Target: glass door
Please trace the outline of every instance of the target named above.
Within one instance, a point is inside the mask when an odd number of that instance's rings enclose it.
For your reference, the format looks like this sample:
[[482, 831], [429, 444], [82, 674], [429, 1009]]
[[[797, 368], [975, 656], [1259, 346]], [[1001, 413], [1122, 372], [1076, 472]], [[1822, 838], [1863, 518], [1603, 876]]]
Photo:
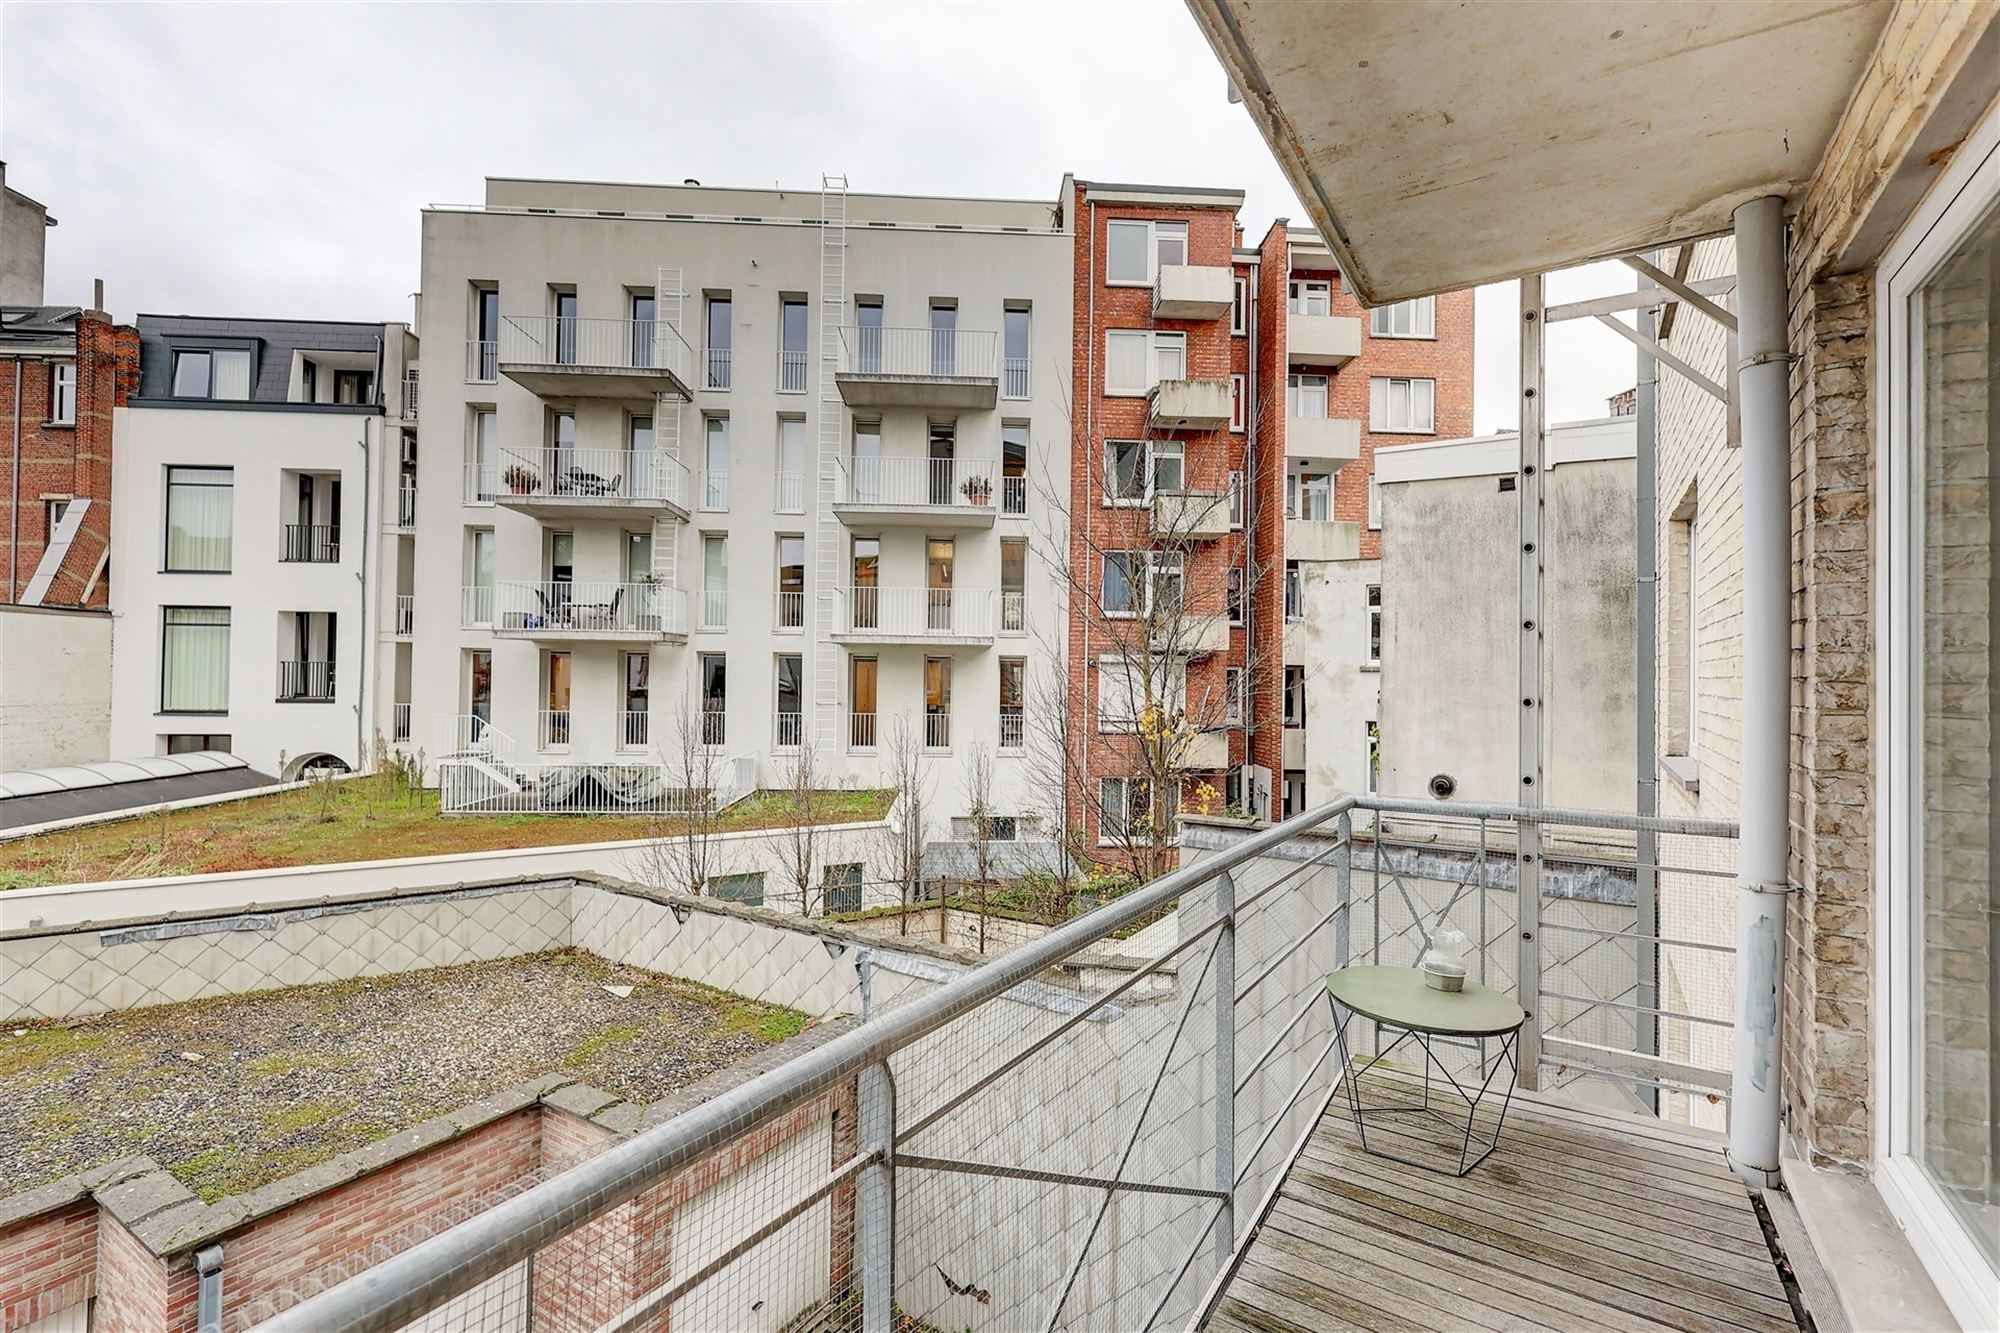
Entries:
[[927, 578], [928, 628], [935, 631], [950, 632], [953, 622], [953, 590], [955, 559], [955, 545], [952, 539], [932, 539], [927, 542]]
[[853, 630], [878, 628], [878, 595], [880, 552], [880, 539], [856, 537], [853, 542], [853, 577], [851, 623]]

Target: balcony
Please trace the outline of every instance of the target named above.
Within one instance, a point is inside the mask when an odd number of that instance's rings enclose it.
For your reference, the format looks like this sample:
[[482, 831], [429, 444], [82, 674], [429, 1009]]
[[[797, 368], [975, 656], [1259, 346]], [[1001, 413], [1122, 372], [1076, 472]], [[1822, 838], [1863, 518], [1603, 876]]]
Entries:
[[1308, 417], [1288, 416], [1286, 420], [1286, 452], [1289, 457], [1337, 466], [1356, 461], [1361, 457], [1361, 421], [1351, 418]]
[[1236, 508], [1232, 492], [1161, 492], [1154, 495], [1151, 508], [1151, 531], [1157, 538], [1210, 539], [1222, 537], [1232, 530], [1232, 516]]
[[1154, 430], [1214, 430], [1226, 427], [1232, 419], [1231, 389], [1228, 380], [1186, 379], [1162, 381], [1151, 390], [1148, 400], [1148, 427]]
[[550, 449], [531, 454], [505, 449], [496, 470], [497, 489], [489, 493], [494, 504], [541, 519], [567, 520], [657, 518], [687, 519], [688, 475], [685, 466], [665, 453], [609, 449]]
[[1229, 766], [1229, 732], [1221, 729], [1205, 729], [1197, 732], [1190, 738], [1187, 748], [1178, 762], [1178, 767], [1198, 771], [1219, 771]]
[[1288, 726], [1282, 730], [1281, 755], [1281, 764], [1284, 769], [1290, 771], [1303, 770], [1306, 766], [1306, 732], [1303, 726]]
[[337, 563], [340, 559], [341, 535], [339, 526], [331, 524], [286, 524], [282, 526], [280, 560], [289, 563]]
[[1362, 344], [1362, 320], [1354, 316], [1288, 314], [1286, 342], [1288, 363], [1295, 366], [1340, 368], [1359, 355]]
[[409, 638], [413, 635], [414, 621], [414, 596], [410, 594], [399, 594], [395, 597], [393, 634], [398, 638]]
[[999, 390], [999, 339], [996, 332], [902, 327], [845, 326], [840, 329], [840, 355], [835, 380], [844, 402], [851, 407], [910, 407], [932, 409], [989, 409], [995, 406]]
[[1163, 614], [1157, 617], [1152, 629], [1153, 651], [1165, 654], [1192, 657], [1208, 656], [1227, 651], [1230, 644], [1232, 626], [1226, 614], [1188, 612], [1180, 614]]
[[993, 594], [989, 591], [912, 587], [861, 587], [837, 588], [833, 642], [859, 644], [937, 646], [990, 646], [994, 639]]
[[1284, 553], [1286, 558], [1310, 562], [1358, 560], [1361, 553], [1361, 525], [1356, 522], [1287, 518], [1284, 527]]
[[1220, 266], [1163, 265], [1159, 269], [1154, 291], [1153, 313], [1156, 318], [1183, 320], [1210, 320], [1229, 316], [1234, 304], [1234, 273], [1229, 267]]
[[278, 676], [276, 698], [278, 702], [332, 702], [335, 697], [335, 664], [330, 661], [296, 660], [281, 660], [278, 664]]
[[931, 528], [990, 528], [1006, 494], [997, 466], [993, 460], [912, 458], [848, 458], [839, 460], [833, 511], [845, 524], [871, 527], [904, 526]]
[[[549, 316], [505, 316], [493, 368], [479, 363], [470, 368], [482, 372], [492, 369], [537, 395], [566, 400], [584, 398], [634, 400], [665, 393], [689, 399], [687, 379], [693, 352], [674, 329], [656, 320], [591, 319]], [[471, 355], [483, 361], [486, 344], [475, 344]]]
[[551, 643], [617, 642], [640, 643], [684, 640], [686, 635], [685, 601], [680, 590], [668, 584], [555, 581], [534, 583], [501, 582], [491, 590], [491, 627], [496, 637]]
[[412, 706], [408, 701], [392, 703], [392, 730], [390, 739], [393, 744], [408, 744], [412, 738]]
[[419, 389], [419, 371], [413, 368], [406, 371], [403, 377], [401, 401], [403, 418], [409, 421], [416, 421], [418, 417]]

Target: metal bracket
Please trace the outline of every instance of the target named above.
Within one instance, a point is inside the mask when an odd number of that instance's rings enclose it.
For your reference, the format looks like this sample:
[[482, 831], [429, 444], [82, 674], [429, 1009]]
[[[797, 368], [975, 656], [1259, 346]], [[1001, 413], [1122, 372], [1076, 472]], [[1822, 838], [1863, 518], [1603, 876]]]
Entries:
[[1736, 331], [1737, 321], [1735, 316], [1681, 279], [1636, 256], [1624, 256], [1621, 261], [1714, 320], [1725, 329]]
[[1729, 401], [1729, 394], [1725, 388], [1696, 369], [1653, 339], [1649, 338], [1608, 315], [1596, 315], [1599, 322], [1646, 351], [1725, 404]]

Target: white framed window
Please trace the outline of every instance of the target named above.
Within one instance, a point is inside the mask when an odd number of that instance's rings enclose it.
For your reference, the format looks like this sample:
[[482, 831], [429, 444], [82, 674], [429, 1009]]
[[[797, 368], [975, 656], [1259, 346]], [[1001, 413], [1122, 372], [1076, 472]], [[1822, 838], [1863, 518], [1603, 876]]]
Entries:
[[1381, 662], [1382, 631], [1383, 619], [1382, 587], [1378, 584], [1367, 585], [1365, 602], [1367, 629], [1365, 664], [1372, 667], [1379, 667]]
[[1228, 476], [1228, 521], [1230, 529], [1240, 531], [1244, 525], [1244, 474], [1239, 470], [1232, 470]]
[[1298, 622], [1303, 620], [1303, 596], [1301, 563], [1295, 559], [1285, 561], [1283, 590], [1284, 598], [1284, 617], [1287, 622]]
[[1364, 773], [1365, 789], [1368, 794], [1379, 794], [1380, 786], [1381, 741], [1379, 723], [1369, 720], [1365, 725]]
[[1111, 286], [1134, 285], [1142, 286], [1151, 285], [1153, 277], [1152, 223], [1144, 220], [1111, 219], [1106, 223], [1106, 283]]
[[1234, 626], [1243, 625], [1245, 617], [1245, 572], [1242, 566], [1231, 566], [1226, 573], [1226, 589], [1225, 606], [1229, 623]]
[[[1127, 841], [1151, 842], [1154, 814], [1153, 787], [1152, 779], [1141, 777], [1108, 777], [1100, 779], [1100, 819], [1099, 842], [1104, 845]], [[1169, 784], [1162, 807], [1163, 823], [1169, 842], [1174, 838], [1174, 821], [1177, 817], [1178, 791]]]
[[1185, 671], [1175, 661], [1159, 654], [1145, 664], [1118, 656], [1104, 656], [1098, 662], [1098, 727], [1103, 732], [1129, 732], [1137, 729], [1140, 716], [1150, 702], [1174, 719], [1185, 715]]
[[1150, 445], [1152, 493], [1180, 494], [1185, 490], [1185, 461], [1186, 445], [1183, 440], [1153, 440]]
[[1231, 334], [1235, 336], [1243, 336], [1247, 334], [1248, 289], [1248, 279], [1243, 276], [1236, 276], [1233, 281], [1233, 297], [1231, 313]]
[[1188, 224], [1184, 221], [1156, 221], [1153, 225], [1155, 246], [1156, 268], [1172, 266], [1185, 266], [1188, 262]]
[[1329, 378], [1322, 374], [1292, 374], [1287, 377], [1287, 413], [1292, 418], [1319, 420], [1327, 418], [1329, 399]]
[[1290, 314], [1308, 316], [1324, 316], [1330, 314], [1330, 300], [1331, 286], [1328, 281], [1294, 279], [1288, 283], [1288, 310]]
[[708, 510], [727, 510], [729, 503], [729, 483], [731, 463], [730, 417], [719, 414], [704, 417], [704, 453], [703, 486], [700, 508]]
[[1284, 667], [1283, 690], [1283, 727], [1290, 729], [1298, 729], [1306, 726], [1306, 679], [1304, 666], [1295, 664]]
[[1246, 403], [1247, 377], [1243, 374], [1233, 372], [1230, 376], [1231, 400], [1231, 408], [1230, 431], [1242, 434], [1246, 428]]
[[1103, 613], [1110, 617], [1136, 617], [1147, 613], [1156, 606], [1167, 612], [1178, 606], [1184, 587], [1184, 570], [1182, 552], [1115, 551], [1105, 553], [1101, 575], [1100, 602]]
[[1186, 334], [1182, 333], [1156, 332], [1152, 334], [1153, 354], [1153, 381], [1148, 387], [1169, 380], [1181, 380], [1187, 378]]
[[1367, 478], [1367, 527], [1371, 530], [1380, 530], [1381, 526], [1380, 492], [1377, 478], [1371, 473]]
[[1111, 396], [1133, 396], [1145, 394], [1151, 387], [1151, 337], [1147, 330], [1115, 330], [1106, 331], [1105, 374], [1105, 394]]
[[1426, 378], [1375, 377], [1370, 380], [1371, 408], [1371, 431], [1435, 434], [1434, 398], [1436, 381]]
[[1435, 337], [1435, 297], [1422, 297], [1375, 308], [1371, 313], [1371, 334], [1376, 337], [1430, 339]]
[[76, 420], [77, 403], [76, 399], [77, 369], [73, 362], [55, 362], [51, 368], [51, 383], [49, 424], [74, 425]]
[[1248, 674], [1244, 667], [1225, 667], [1225, 723], [1231, 726], [1242, 726], [1247, 715], [1246, 707]]
[[1105, 444], [1105, 490], [1107, 502], [1114, 504], [1143, 504], [1147, 494], [1147, 443], [1142, 440], [1108, 440]]

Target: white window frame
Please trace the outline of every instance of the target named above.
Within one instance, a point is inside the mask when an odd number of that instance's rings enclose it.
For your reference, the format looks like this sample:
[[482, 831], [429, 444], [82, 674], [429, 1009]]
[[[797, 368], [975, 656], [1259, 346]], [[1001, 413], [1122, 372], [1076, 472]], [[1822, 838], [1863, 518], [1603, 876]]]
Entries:
[[1243, 726], [1247, 711], [1245, 705], [1247, 693], [1247, 673], [1245, 668], [1238, 666], [1225, 667], [1225, 724], [1231, 726]]
[[[1153, 331], [1152, 335], [1150, 368], [1151, 380], [1149, 390], [1166, 380], [1185, 380], [1188, 376], [1187, 335], [1183, 332]], [[1170, 354], [1177, 356], [1179, 373], [1174, 375], [1163, 374], [1163, 359]]]
[[1228, 526], [1233, 531], [1241, 531], [1244, 526], [1245, 517], [1244, 508], [1244, 473], [1240, 470], [1231, 470], [1228, 475], [1227, 485], [1228, 505]]
[[1364, 593], [1365, 626], [1364, 666], [1379, 669], [1381, 664], [1380, 650], [1383, 620], [1382, 584], [1367, 584]]
[[1284, 611], [1283, 618], [1285, 623], [1301, 623], [1305, 620], [1303, 602], [1303, 572], [1300, 560], [1286, 560], [1283, 572]]
[[[1289, 417], [1304, 420], [1321, 420], [1327, 418], [1330, 410], [1331, 380], [1328, 375], [1316, 373], [1289, 373], [1287, 377], [1287, 412]], [[1315, 397], [1317, 411], [1306, 411], [1302, 409], [1313, 405], [1307, 401], [1309, 395]]]
[[[1287, 313], [1296, 316], [1319, 317], [1331, 314], [1331, 282], [1326, 280], [1289, 279], [1287, 293]], [[1315, 311], [1310, 309], [1315, 297], [1324, 309]]]
[[[1281, 697], [1281, 723], [1283, 729], [1300, 730], [1305, 728], [1307, 713], [1307, 690], [1308, 680], [1305, 666], [1297, 664], [1287, 664], [1283, 670], [1283, 687]], [[1291, 684], [1295, 678], [1298, 682], [1298, 689], [1294, 691]], [[1292, 707], [1294, 698], [1298, 701], [1296, 713]]]
[[[1370, 430], [1377, 433], [1426, 434], [1436, 434], [1436, 380], [1428, 377], [1373, 377], [1370, 381]], [[1418, 385], [1425, 386], [1426, 410], [1420, 418], [1414, 411]], [[1392, 403], [1398, 386], [1402, 386], [1405, 409], [1399, 422]]]
[[77, 368], [74, 362], [60, 361], [52, 363], [51, 371], [50, 412], [48, 424], [74, 426], [77, 419]]
[[[1151, 779], [1136, 775], [1127, 777], [1100, 777], [1099, 800], [1100, 819], [1099, 823], [1098, 846], [1119, 846], [1128, 841], [1137, 842], [1144, 840], [1129, 832], [1132, 806], [1131, 796], [1135, 785], [1150, 788]], [[1107, 793], [1111, 784], [1118, 784], [1119, 796], [1116, 804], [1118, 824], [1122, 832], [1120, 836], [1107, 836], [1105, 817], [1114, 806]], [[1169, 807], [1168, 825], [1171, 830], [1178, 811], [1178, 789], [1169, 785], [1167, 796]], [[1178, 839], [1169, 833], [1168, 845], [1176, 843]], [[1149, 792], [1148, 811], [1151, 803]]]
[[[1105, 334], [1104, 395], [1108, 397], [1144, 397], [1150, 390], [1156, 365], [1150, 332], [1142, 329], [1108, 329]], [[1140, 344], [1141, 376], [1132, 380], [1114, 379], [1114, 368], [1117, 364], [1112, 351], [1114, 345], [1124, 340], [1131, 340]]]
[[[1105, 285], [1112, 287], [1149, 287], [1154, 286], [1157, 266], [1157, 252], [1152, 221], [1144, 219], [1113, 218], [1106, 221], [1106, 246]], [[1127, 227], [1144, 229], [1143, 252], [1146, 258], [1146, 271], [1143, 277], [1113, 277], [1111, 263], [1111, 237], [1114, 230]]]
[[1231, 397], [1231, 409], [1230, 430], [1235, 433], [1244, 433], [1246, 429], [1246, 410], [1247, 376], [1241, 373], [1232, 373], [1230, 377]]
[[1232, 336], [1247, 336], [1247, 324], [1249, 297], [1248, 278], [1240, 275], [1233, 278], [1233, 293], [1230, 331]]
[[[1108, 507], [1140, 507], [1149, 503], [1151, 491], [1150, 449], [1147, 441], [1140, 439], [1116, 438], [1105, 440], [1103, 448], [1103, 480], [1104, 504]], [[1120, 493], [1116, 488], [1117, 469], [1114, 464], [1114, 450], [1126, 445], [1137, 450], [1137, 468], [1138, 493], [1130, 495]]]
[[1367, 478], [1367, 506], [1366, 527], [1372, 531], [1379, 531], [1381, 527], [1380, 489], [1377, 477], [1371, 471]]
[[[1184, 494], [1187, 489], [1187, 443], [1180, 439], [1156, 439], [1148, 442], [1146, 454], [1146, 473], [1149, 498], [1162, 494]], [[1162, 458], [1177, 461], [1179, 476], [1178, 484], [1170, 488], [1161, 486], [1159, 472]]]
[[[1435, 339], [1435, 296], [1425, 296], [1374, 308], [1371, 312], [1371, 337], [1402, 339]], [[1398, 323], [1405, 326], [1399, 330]]]
[[1877, 901], [1887, 905], [1878, 939], [1885, 965], [1885, 1005], [1871, 1005], [1874, 1084], [1888, 1094], [1876, 1101], [1874, 1182], [1952, 1312], [1966, 1328], [2000, 1327], [2000, 1288], [1991, 1265], [1912, 1153], [1914, 1092], [1921, 1074], [1916, 1041], [1924, 976], [1915, 964], [1921, 834], [1917, 819], [1923, 756], [1919, 710], [1924, 665], [1920, 598], [1908, 595], [1922, 580], [1921, 378], [1912, 374], [1914, 343], [1907, 312], [1911, 299], [2000, 197], [2000, 114], [1990, 114], [1965, 138], [1921, 205], [1908, 218], [1878, 265], [1874, 295], [1876, 404], [1875, 493], [1885, 501], [1874, 508], [1875, 535], [1888, 559], [1877, 567], [1877, 702], [1883, 715], [1876, 755], [1886, 776], [1886, 799], [1877, 803], [1874, 870]]

